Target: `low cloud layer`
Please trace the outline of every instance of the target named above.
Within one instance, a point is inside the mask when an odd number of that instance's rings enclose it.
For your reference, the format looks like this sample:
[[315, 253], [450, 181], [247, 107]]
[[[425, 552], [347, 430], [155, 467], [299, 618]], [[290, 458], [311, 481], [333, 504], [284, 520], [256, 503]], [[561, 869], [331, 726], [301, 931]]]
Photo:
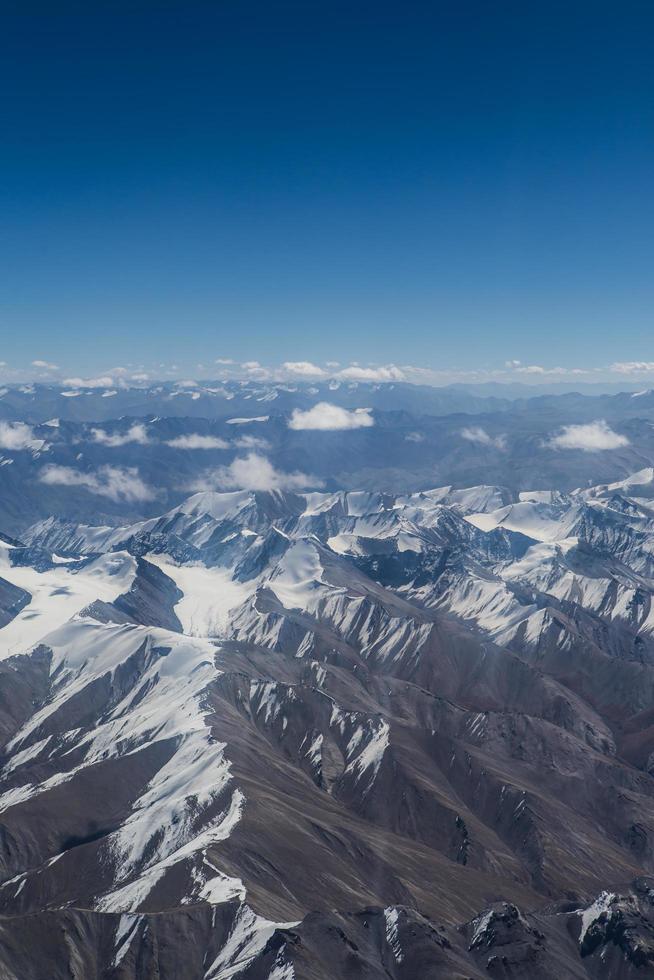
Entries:
[[20, 422], [0, 422], [0, 449], [18, 451], [33, 448], [39, 441], [35, 439], [33, 430], [30, 425]]
[[41, 359], [36, 359], [31, 362], [32, 366], [41, 369], [49, 371], [58, 371], [59, 369], [58, 365]]
[[265, 439], [261, 437], [250, 435], [245, 435], [235, 440], [233, 445], [237, 448], [241, 449], [256, 450], [265, 450], [270, 448], [270, 443]]
[[191, 434], [181, 435], [166, 442], [167, 445], [173, 448], [189, 450], [202, 450], [229, 449], [229, 443], [223, 439], [215, 436], [193, 433]]
[[579, 368], [571, 368], [556, 366], [551, 368], [535, 364], [523, 364], [520, 360], [514, 359], [505, 361], [504, 367], [509, 371], [524, 375], [543, 376], [581, 376], [590, 374], [589, 369]]
[[80, 388], [110, 388], [115, 384], [113, 376], [106, 375], [92, 378], [72, 377], [63, 379], [62, 386], [75, 389]]
[[330, 431], [347, 430], [370, 427], [375, 424], [370, 409], [363, 408], [350, 411], [344, 408], [325, 402], [320, 402], [306, 412], [295, 408], [288, 423], [290, 429], [297, 430], [317, 430]]
[[92, 494], [106, 497], [116, 502], [138, 502], [154, 499], [155, 492], [142, 480], [136, 468], [130, 468], [103, 466], [94, 471], [82, 472], [71, 467], [52, 464], [42, 468], [39, 477], [40, 482], [50, 485], [82, 487]]
[[406, 375], [404, 371], [395, 365], [391, 365], [376, 367], [364, 367], [357, 365], [352, 365], [338, 372], [337, 377], [345, 380], [362, 381], [377, 381], [381, 382], [398, 381], [402, 381], [406, 379]]
[[645, 374], [654, 372], [654, 362], [648, 361], [631, 361], [627, 362], [615, 362], [610, 367], [611, 371], [622, 375], [641, 374]]
[[468, 427], [461, 430], [461, 436], [464, 440], [481, 445], [502, 450], [506, 450], [506, 436], [503, 434], [493, 437], [481, 427]]
[[203, 479], [192, 486], [192, 490], [227, 490], [242, 489], [256, 491], [283, 490], [300, 490], [310, 487], [322, 486], [322, 481], [301, 472], [288, 473], [276, 469], [267, 458], [256, 453], [250, 453], [246, 456], [238, 458], [227, 466], [220, 467], [205, 475]]
[[589, 452], [595, 452], [616, 449], [629, 445], [629, 439], [611, 429], [605, 420], [598, 420], [591, 423], [564, 426], [560, 433], [550, 438], [546, 444], [548, 447], [560, 450], [579, 450]]
[[10, 365], [0, 360], [0, 375], [4, 381], [23, 382], [53, 379], [60, 372], [65, 380], [55, 382], [70, 390], [69, 395], [78, 394], [87, 389], [143, 387], [157, 379], [172, 382], [179, 392], [212, 392], [211, 388], [204, 387], [207, 380], [224, 382], [238, 380], [275, 384], [336, 382], [351, 383], [408, 383], [440, 386], [454, 383], [519, 382], [535, 387], [539, 384], [599, 383], [642, 380], [654, 377], [654, 361], [632, 359], [597, 366], [584, 364], [570, 365], [533, 363], [510, 357], [497, 362], [496, 366], [452, 366], [447, 368], [402, 363], [340, 362], [332, 359], [321, 362], [309, 360], [289, 360], [276, 364], [265, 364], [253, 359], [240, 362], [230, 357], [220, 357], [195, 364], [157, 363], [132, 367], [100, 365], [91, 376], [81, 376], [74, 365], [61, 367], [43, 358], [34, 358], [28, 368]]
[[147, 431], [145, 425], [138, 423], [131, 426], [126, 432], [120, 433], [109, 433], [99, 428], [93, 428], [91, 432], [94, 441], [100, 444], [110, 447], [121, 447], [130, 443], [145, 444], [149, 441]]
[[282, 368], [290, 374], [298, 377], [315, 378], [321, 378], [325, 376], [326, 372], [317, 365], [307, 361], [291, 362], [283, 362]]

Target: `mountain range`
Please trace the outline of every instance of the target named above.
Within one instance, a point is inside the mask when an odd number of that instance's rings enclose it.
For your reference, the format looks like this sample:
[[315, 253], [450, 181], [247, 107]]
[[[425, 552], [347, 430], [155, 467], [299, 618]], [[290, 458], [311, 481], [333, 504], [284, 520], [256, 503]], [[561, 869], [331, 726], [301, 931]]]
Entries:
[[52, 385], [24, 385], [0, 390], [0, 527], [17, 535], [39, 520], [55, 514], [72, 521], [113, 524], [155, 516], [179, 505], [194, 491], [231, 489], [345, 491], [353, 489], [403, 494], [438, 486], [499, 485], [512, 494], [536, 489], [570, 491], [578, 487], [616, 482], [654, 464], [654, 394], [650, 391], [603, 395], [564, 394], [513, 398], [485, 397], [460, 387], [436, 389], [403, 384], [321, 383], [289, 385], [256, 382], [196, 383], [189, 387], [162, 384], [145, 387], [71, 389]]
[[[187, 978], [191, 980], [325, 980], [329, 978], [642, 977], [654, 971], [654, 470], [646, 466], [628, 477], [577, 488], [515, 490], [510, 482], [406, 491], [322, 489], [204, 490], [186, 495], [175, 506], [131, 520], [76, 520], [55, 511], [28, 524], [28, 509], [0, 536], [0, 973], [9, 980]], [[186, 422], [149, 423], [168, 437]], [[34, 445], [24, 453], [35, 466], [49, 450]]]

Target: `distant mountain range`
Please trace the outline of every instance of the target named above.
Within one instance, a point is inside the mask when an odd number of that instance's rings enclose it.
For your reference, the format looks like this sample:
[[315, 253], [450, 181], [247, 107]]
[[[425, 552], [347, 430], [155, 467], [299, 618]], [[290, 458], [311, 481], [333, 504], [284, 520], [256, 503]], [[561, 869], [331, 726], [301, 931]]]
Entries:
[[73, 389], [50, 386], [23, 386], [4, 390], [0, 397], [0, 524], [18, 533], [38, 520], [56, 514], [70, 520], [114, 524], [153, 516], [180, 503], [195, 489], [227, 490], [241, 486], [258, 489], [368, 490], [403, 493], [443, 486], [502, 485], [513, 497], [522, 490], [558, 488], [562, 490], [619, 480], [654, 464], [654, 395], [651, 391], [594, 396], [571, 393], [514, 399], [481, 397], [458, 387], [438, 389], [406, 385], [323, 382], [313, 385], [235, 383], [181, 387], [170, 384], [139, 388]]
[[97, 422], [128, 416], [143, 417], [151, 415], [220, 419], [262, 407], [280, 416], [297, 408], [305, 409], [322, 400], [350, 408], [360, 407], [363, 398], [366, 406], [385, 412], [405, 412], [418, 415], [483, 414], [522, 409], [527, 402], [538, 401], [541, 406], [558, 404], [588, 412], [588, 418], [596, 414], [636, 413], [630, 409], [632, 396], [645, 400], [649, 412], [654, 406], [654, 393], [637, 385], [580, 384], [576, 388], [562, 383], [533, 385], [500, 383], [456, 384], [440, 387], [402, 383], [377, 383], [337, 380], [288, 383], [219, 380], [215, 381], [161, 382], [137, 385], [100, 386], [86, 382], [83, 387], [41, 383], [1, 386], [0, 391], [0, 419], [42, 423], [53, 417], [68, 421]]
[[[189, 980], [331, 980], [337, 978], [641, 978], [654, 972], [654, 470], [648, 466], [627, 478], [572, 490], [483, 485], [413, 492], [272, 489], [199, 492], [136, 522], [70, 519], [74, 506], [29, 525], [6, 523], [0, 541], [0, 910], [0, 975], [23, 980], [101, 977], [116, 980], [179, 976]], [[162, 474], [180, 458], [161, 447], [188, 427], [188, 420], [148, 421], [148, 439], [111, 447], [159, 488], [142, 461], [156, 445]], [[48, 443], [22, 451], [35, 467], [58, 451], [91, 453], [83, 424], [62, 422], [49, 437], [38, 425], [30, 437]], [[310, 442], [336, 434], [293, 430], [274, 419], [231, 427], [306, 438], [304, 459], [318, 472]], [[338, 434], [341, 446], [353, 437], [383, 434], [391, 453], [396, 430], [383, 412], [373, 425]], [[201, 434], [227, 439], [227, 426], [207, 422]], [[632, 435], [648, 422], [640, 417], [619, 429]], [[118, 436], [134, 423], [123, 419], [110, 433]]]

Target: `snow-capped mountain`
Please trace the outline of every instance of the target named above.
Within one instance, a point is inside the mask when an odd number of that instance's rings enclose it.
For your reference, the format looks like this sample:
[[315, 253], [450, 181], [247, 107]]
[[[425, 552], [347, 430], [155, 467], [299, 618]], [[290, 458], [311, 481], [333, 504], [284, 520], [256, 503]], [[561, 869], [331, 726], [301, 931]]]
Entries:
[[623, 481], [574, 491], [513, 492], [493, 486], [399, 494], [376, 492], [200, 492], [157, 517], [122, 526], [79, 524], [53, 517], [0, 540], [0, 835], [0, 974], [9, 978], [77, 977], [278, 980], [343, 977], [638, 977], [654, 970], [654, 474], [646, 469]]

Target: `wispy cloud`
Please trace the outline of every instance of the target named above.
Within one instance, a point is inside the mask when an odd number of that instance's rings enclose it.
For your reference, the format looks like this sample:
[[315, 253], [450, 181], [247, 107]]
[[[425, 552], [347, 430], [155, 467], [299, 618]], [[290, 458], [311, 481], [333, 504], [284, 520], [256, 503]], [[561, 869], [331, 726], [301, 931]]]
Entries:
[[[289, 360], [276, 364], [266, 364], [253, 358], [240, 363], [228, 357], [220, 357], [197, 365], [198, 370], [209, 373], [214, 366], [218, 375], [244, 381], [279, 383], [337, 381], [371, 383], [401, 382], [439, 386], [454, 383], [480, 383], [492, 381], [505, 382], [518, 380], [533, 386], [559, 380], [569, 382], [574, 380], [600, 382], [617, 381], [623, 378], [654, 374], [654, 361], [632, 359], [596, 366], [582, 364], [569, 366], [525, 361], [512, 357], [497, 361], [496, 366], [431, 367], [427, 364], [416, 365], [401, 363], [376, 364], [353, 362], [343, 365], [336, 360], [321, 362], [306, 360]], [[107, 388], [147, 385], [153, 379], [173, 376], [177, 378], [192, 377], [195, 369], [189, 359], [186, 365], [167, 365], [131, 364], [112, 367], [106, 364], [91, 377], [72, 376], [65, 378], [62, 384], [70, 389]], [[57, 365], [43, 358], [34, 358], [28, 370], [0, 365], [3, 377], [18, 382], [27, 382], [36, 378], [47, 379], [49, 374], [58, 370]], [[199, 388], [198, 381], [185, 380], [178, 382], [181, 389]], [[204, 378], [204, 374], [196, 374], [196, 378]]]
[[58, 365], [42, 360], [38, 359], [31, 362], [32, 366], [41, 369], [48, 371], [58, 371], [59, 369]]
[[140, 502], [153, 499], [155, 495], [154, 491], [142, 480], [136, 468], [128, 468], [104, 466], [94, 471], [82, 472], [71, 467], [52, 464], [45, 467], [40, 471], [39, 480], [47, 485], [74, 486], [82, 487], [92, 494], [106, 497], [117, 502]]
[[612, 430], [605, 420], [598, 420], [593, 422], [584, 424], [575, 424], [564, 426], [560, 432], [549, 439], [545, 444], [551, 448], [562, 450], [579, 450], [587, 452], [595, 452], [615, 449], [630, 445], [629, 438]]
[[229, 443], [225, 440], [219, 437], [194, 433], [179, 436], [165, 442], [169, 447], [188, 450], [211, 450], [218, 449], [223, 450], [229, 448]]
[[514, 367], [516, 374], [531, 374], [540, 375], [543, 377], [563, 377], [570, 376], [577, 377], [583, 374], [590, 373], [584, 368], [570, 368], [558, 367], [548, 368], [544, 367], [540, 364], [520, 364], [518, 361], [519, 366]]
[[627, 362], [615, 362], [610, 366], [610, 370], [616, 373], [625, 375], [647, 373], [654, 372], [654, 362], [650, 361], [631, 361]]
[[569, 368], [558, 366], [548, 368], [541, 365], [533, 364], [524, 365], [518, 360], [505, 361], [505, 368], [519, 374], [527, 375], [546, 376], [578, 376], [585, 375], [589, 373], [588, 369], [578, 368]]
[[114, 386], [114, 378], [108, 375], [90, 378], [75, 377], [67, 378], [62, 381], [62, 386], [70, 388], [109, 388]]
[[463, 439], [469, 442], [498, 449], [502, 451], [506, 449], [506, 435], [491, 436], [484, 428], [478, 427], [467, 427], [461, 430], [460, 434]]
[[241, 449], [262, 450], [268, 449], [270, 445], [268, 441], [261, 437], [250, 435], [245, 435], [234, 441], [234, 446]]
[[362, 408], [351, 411], [333, 404], [325, 402], [320, 402], [305, 412], [299, 409], [294, 410], [288, 423], [289, 428], [296, 430], [319, 430], [328, 431], [347, 430], [370, 427], [375, 424], [369, 408]]

